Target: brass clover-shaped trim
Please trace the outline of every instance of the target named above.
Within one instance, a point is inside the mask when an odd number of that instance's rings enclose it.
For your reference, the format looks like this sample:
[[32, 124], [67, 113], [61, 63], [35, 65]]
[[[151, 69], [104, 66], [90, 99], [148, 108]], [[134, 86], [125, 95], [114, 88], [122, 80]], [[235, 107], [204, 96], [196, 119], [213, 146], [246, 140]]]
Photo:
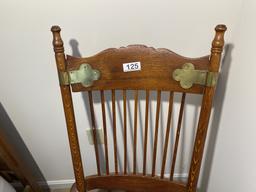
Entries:
[[205, 70], [196, 70], [194, 65], [191, 63], [185, 63], [182, 67], [181, 69], [175, 69], [173, 73], [172, 74], [173, 79], [180, 82], [181, 87], [185, 89], [189, 89], [190, 88], [195, 84], [203, 85], [212, 87], [216, 85], [218, 73], [213, 72], [209, 72]]
[[100, 73], [98, 70], [94, 69], [88, 64], [81, 64], [78, 70], [67, 71], [65, 72], [60, 72], [59, 75], [60, 84], [63, 85], [68, 85], [73, 84], [80, 83], [85, 87], [89, 87], [93, 85], [93, 81], [98, 80], [100, 77]]

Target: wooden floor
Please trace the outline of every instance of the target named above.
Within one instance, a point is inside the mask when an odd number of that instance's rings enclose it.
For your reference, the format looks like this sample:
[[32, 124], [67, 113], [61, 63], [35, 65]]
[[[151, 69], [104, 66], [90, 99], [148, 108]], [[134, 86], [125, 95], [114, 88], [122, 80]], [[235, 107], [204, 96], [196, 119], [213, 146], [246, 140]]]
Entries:
[[[51, 192], [70, 192], [70, 189], [53, 189], [55, 190], [51, 190]], [[89, 192], [107, 192], [107, 190], [92, 190]], [[111, 192], [123, 192], [125, 191], [116, 190], [114, 191]]]
[[70, 189], [55, 189], [53, 190], [51, 191], [53, 192], [70, 192]]
[[[56, 189], [50, 191], [52, 192], [70, 192], [70, 191], [69, 187], [68, 189]], [[89, 192], [106, 192], [106, 190], [92, 190]], [[121, 192], [119, 191], [112, 191], [115, 192]]]

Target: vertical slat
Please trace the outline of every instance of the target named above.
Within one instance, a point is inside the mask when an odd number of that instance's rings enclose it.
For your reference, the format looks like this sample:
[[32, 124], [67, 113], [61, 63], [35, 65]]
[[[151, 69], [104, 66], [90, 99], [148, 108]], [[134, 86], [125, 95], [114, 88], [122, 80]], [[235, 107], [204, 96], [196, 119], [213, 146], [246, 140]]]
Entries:
[[168, 111], [167, 124], [165, 137], [164, 150], [162, 161], [161, 176], [161, 178], [164, 178], [164, 174], [166, 162], [167, 152], [169, 140], [170, 134], [170, 129], [172, 113], [173, 105], [173, 93], [171, 90], [169, 98], [169, 106]]
[[127, 116], [126, 101], [126, 90], [123, 90], [123, 104], [124, 123], [123, 121], [124, 129], [124, 174], [127, 174]]
[[161, 95], [161, 91], [159, 89], [157, 92], [157, 102], [156, 115], [155, 126], [154, 141], [153, 155], [152, 170], [152, 177], [155, 176], [156, 159], [157, 151], [158, 136], [158, 132], [159, 126], [158, 127], [159, 122], [160, 108]]
[[[69, 85], [62, 85], [60, 86], [62, 98], [65, 115], [66, 122], [69, 141], [71, 154], [72, 158], [73, 168], [76, 181], [76, 187], [79, 192], [84, 192], [86, 188], [85, 186], [84, 177], [83, 167], [81, 157], [79, 144], [76, 127], [75, 118], [72, 99], [70, 87]], [[61, 30], [59, 26], [53, 26], [51, 29], [53, 36], [53, 43], [57, 68], [58, 72], [62, 72], [66, 70], [65, 61], [63, 42], [61, 38], [60, 33]]]
[[146, 90], [146, 100], [145, 115], [145, 125], [144, 140], [144, 147], [143, 162], [143, 175], [146, 175], [146, 171], [147, 159], [147, 150], [148, 134], [148, 121], [149, 105], [149, 90]]
[[136, 166], [137, 150], [137, 119], [138, 103], [138, 90], [135, 90], [134, 95], [134, 136], [133, 151], [134, 152], [133, 159], [133, 174], [136, 174]]
[[115, 170], [115, 174], [118, 174], [118, 167], [117, 152], [117, 143], [116, 128], [116, 116], [115, 101], [115, 90], [112, 90], [112, 107], [113, 123], [113, 134], [114, 150], [114, 162]]
[[93, 103], [92, 92], [93, 91], [88, 91], [90, 110], [91, 116], [92, 128], [93, 134], [93, 138], [95, 153], [96, 158], [97, 172], [98, 175], [101, 175], [100, 168], [99, 154], [98, 149], [97, 135], [96, 128], [95, 116]]
[[173, 180], [173, 178], [175, 167], [176, 160], [178, 147], [180, 135], [182, 121], [183, 117], [184, 109], [186, 94], [184, 93], [183, 92], [182, 96], [180, 108], [179, 113], [178, 122], [177, 126], [175, 142], [174, 147], [172, 162], [170, 174], [170, 180]]
[[100, 92], [101, 96], [101, 100], [102, 116], [103, 126], [104, 138], [104, 142], [105, 154], [106, 174], [109, 175], [109, 166], [108, 151], [108, 144], [107, 135], [106, 120], [105, 104], [105, 99], [104, 92], [102, 89]]

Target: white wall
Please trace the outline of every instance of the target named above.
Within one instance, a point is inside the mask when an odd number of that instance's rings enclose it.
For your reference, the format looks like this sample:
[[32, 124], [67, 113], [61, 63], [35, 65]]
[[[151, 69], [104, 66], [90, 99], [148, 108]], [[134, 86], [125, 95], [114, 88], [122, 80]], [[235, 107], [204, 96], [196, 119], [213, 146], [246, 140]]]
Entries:
[[[256, 69], [256, 61], [254, 53], [256, 39], [255, 35], [256, 31], [256, 23], [253, 21], [256, 16], [256, 2], [252, 0], [244, 1], [241, 12], [239, 14], [239, 20], [237, 20], [237, 27], [234, 31], [234, 35], [232, 39], [233, 49], [230, 58], [230, 68], [228, 76], [228, 81], [226, 87], [224, 88], [226, 93], [222, 108], [222, 115], [217, 136], [217, 139], [214, 158], [213, 159], [212, 170], [210, 178], [208, 191], [212, 192], [221, 191], [230, 191], [235, 192], [244, 191], [249, 192], [256, 191], [256, 183], [253, 181], [256, 176], [255, 169], [256, 155], [254, 147], [256, 146], [256, 139], [255, 141], [256, 129], [255, 122], [256, 90], [254, 84], [256, 81], [256, 77], [254, 73]], [[218, 90], [218, 93], [222, 93], [222, 90]], [[223, 63], [228, 65], [228, 61]]]
[[[221, 118], [215, 113], [213, 118], [219, 121], [212, 126], [218, 131], [212, 131], [214, 137], [210, 138], [210, 150], [210, 154], [214, 156], [213, 161], [206, 159], [205, 170], [210, 170], [208, 183], [202, 179], [203, 188], [209, 187], [209, 191], [255, 191], [255, 184], [253, 180], [255, 173], [255, 155], [252, 148], [255, 144], [253, 137], [255, 133], [253, 123], [253, 107], [256, 102], [252, 100], [256, 94], [253, 83], [256, 79], [253, 73], [255, 68], [253, 55], [253, 43], [256, 26], [253, 22], [255, 4], [253, 0], [244, 1], [240, 0], [199, 0], [191, 1], [181, 0], [173, 1], [163, 0], [123, 1], [117, 0], [101, 1], [97, 0], [79, 1], [52, 1], [48, 0], [40, 1], [29, 0], [25, 1], [0, 1], [0, 18], [1, 28], [0, 32], [1, 52], [0, 99], [40, 167], [48, 181], [72, 179], [73, 175], [64, 118], [60, 96], [51, 42], [52, 38], [49, 30], [51, 25], [58, 24], [63, 28], [62, 35], [66, 49], [66, 53], [73, 54], [69, 42], [73, 38], [79, 41], [79, 48], [83, 56], [87, 56], [109, 47], [118, 47], [137, 43], [157, 47], [165, 47], [187, 56], [194, 57], [208, 54], [213, 36], [213, 27], [219, 23], [225, 23], [228, 27], [226, 42], [231, 44], [228, 57], [224, 62], [229, 67], [224, 67], [225, 73], [221, 80], [227, 80], [227, 85], [218, 87], [217, 93], [224, 97], [216, 100], [216, 106], [220, 108]], [[81, 95], [75, 95], [77, 106], [83, 104]], [[77, 119], [82, 119], [87, 115], [81, 108]], [[82, 127], [78, 132], [84, 132]]]

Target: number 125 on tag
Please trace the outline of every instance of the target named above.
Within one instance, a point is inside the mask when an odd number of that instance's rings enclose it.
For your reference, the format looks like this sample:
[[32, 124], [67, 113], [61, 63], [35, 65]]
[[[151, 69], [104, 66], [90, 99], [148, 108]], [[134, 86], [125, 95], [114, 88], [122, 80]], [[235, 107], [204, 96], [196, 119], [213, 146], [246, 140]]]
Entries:
[[139, 62], [131, 62], [129, 63], [124, 63], [123, 66], [123, 70], [124, 72], [139, 71], [141, 70], [141, 63]]

